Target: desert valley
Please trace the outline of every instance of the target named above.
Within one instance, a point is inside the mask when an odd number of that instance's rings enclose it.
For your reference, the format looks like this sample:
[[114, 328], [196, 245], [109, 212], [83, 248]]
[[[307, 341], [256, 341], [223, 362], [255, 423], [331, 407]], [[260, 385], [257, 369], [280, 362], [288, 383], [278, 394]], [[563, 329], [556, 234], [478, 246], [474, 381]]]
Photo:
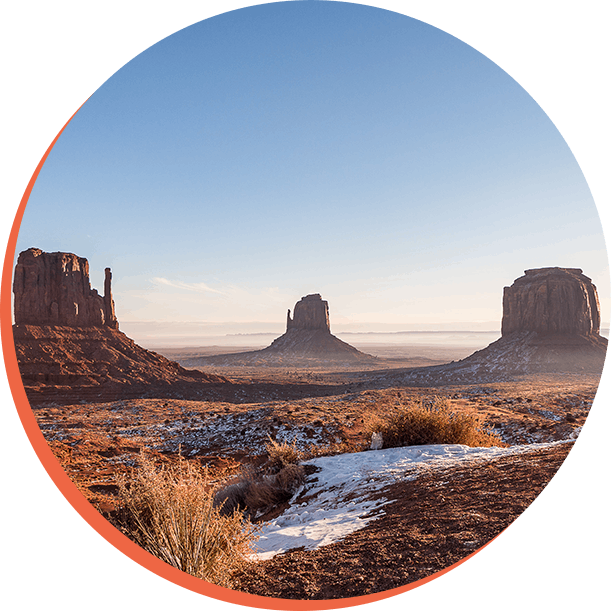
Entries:
[[426, 578], [472, 554], [511, 524], [541, 492], [565, 459], [587, 416], [597, 390], [608, 342], [600, 333], [600, 315], [596, 287], [578, 268], [529, 269], [504, 291], [501, 337], [485, 348], [459, 358], [455, 348], [377, 347], [375, 356], [332, 335], [328, 303], [318, 294], [305, 295], [286, 316], [286, 332], [263, 349], [213, 351], [209, 346], [162, 348], [160, 353], [144, 349], [121, 332], [112, 297], [112, 274], [107, 268], [103, 296], [90, 287], [88, 260], [75, 255], [30, 249], [20, 254], [14, 275], [15, 349], [25, 390], [40, 429], [61, 466], [92, 505], [113, 524], [143, 546], [146, 538], [129, 513], [129, 492], [145, 469], [187, 467], [203, 477], [218, 515], [236, 518], [243, 529], [255, 529], [246, 555], [223, 573], [207, 577], [219, 584], [256, 595], [290, 599], [327, 599], [351, 597], [387, 590]]

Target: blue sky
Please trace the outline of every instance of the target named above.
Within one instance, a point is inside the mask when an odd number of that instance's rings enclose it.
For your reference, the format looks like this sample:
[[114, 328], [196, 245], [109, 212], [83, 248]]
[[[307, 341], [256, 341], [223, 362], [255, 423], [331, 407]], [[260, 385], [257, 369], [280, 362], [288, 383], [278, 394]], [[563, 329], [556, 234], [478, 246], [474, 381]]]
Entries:
[[112, 266], [117, 313], [120, 321], [240, 323], [241, 332], [252, 322], [284, 324], [286, 309], [306, 293], [319, 292], [330, 302], [332, 327], [349, 330], [400, 329], [414, 324], [500, 322], [502, 289], [529, 268], [551, 266], [581, 267], [598, 285], [604, 320], [609, 305], [608, 269], [602, 231], [588, 187], [571, 152], [547, 116], [515, 81], [474, 49], [435, 28], [395, 13], [358, 5], [316, 2], [295, 2], [250, 7], [201, 22], [166, 39], [142, 53], [100, 87], [73, 119], [46, 162], [25, 211], [17, 252], [34, 245], [47, 251], [70, 251], [89, 258], [93, 287], [103, 289], [103, 267]]

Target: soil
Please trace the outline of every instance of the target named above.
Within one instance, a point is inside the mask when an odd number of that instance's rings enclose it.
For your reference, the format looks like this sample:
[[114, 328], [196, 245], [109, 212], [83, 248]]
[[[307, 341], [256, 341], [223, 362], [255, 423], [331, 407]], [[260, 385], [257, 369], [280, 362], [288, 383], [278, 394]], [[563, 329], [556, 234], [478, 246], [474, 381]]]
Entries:
[[[311, 551], [293, 550], [264, 561], [253, 561], [236, 578], [237, 588], [251, 593], [290, 599], [347, 598], [403, 586], [433, 574], [468, 556], [503, 531], [536, 497], [560, 467], [589, 412], [599, 381], [599, 373], [544, 373], [500, 375], [494, 380], [453, 380], [444, 376], [428, 384], [406, 382], [392, 358], [375, 371], [331, 368], [224, 368], [221, 378], [177, 368], [181, 378], [175, 385], [153, 382], [150, 367], [168, 364], [148, 357], [149, 366], [130, 370], [143, 376], [138, 384], [118, 384], [112, 392], [100, 392], [101, 385], [56, 384], [54, 380], [24, 380], [35, 417], [56, 458], [86, 498], [104, 515], [111, 519], [119, 509], [117, 479], [137, 468], [139, 453], [146, 452], [159, 462], [174, 462], [180, 457], [208, 469], [212, 485], [221, 485], [249, 465], [261, 466], [266, 461], [268, 443], [293, 440], [306, 457], [367, 449], [371, 439], [369, 421], [411, 401], [432, 402], [437, 397], [445, 398], [454, 412], [474, 414], [497, 435], [499, 445], [520, 445], [567, 440], [552, 447], [453, 468], [447, 472], [425, 473], [414, 480], [401, 482], [376, 493], [395, 501], [385, 506], [385, 514], [339, 542]], [[283, 507], [277, 507], [264, 517], [277, 516]]]
[[397, 484], [385, 490], [383, 496], [397, 500], [386, 507], [386, 514], [361, 530], [349, 535], [342, 541], [311, 551], [294, 550], [259, 563], [252, 563], [236, 577], [236, 588], [253, 594], [290, 599], [329, 599], [355, 597], [400, 587], [422, 579], [451, 566], [474, 552], [498, 535], [514, 521], [540, 493], [563, 462], [572, 445], [567, 443], [550, 449], [533, 451], [519, 457], [506, 457], [467, 467], [455, 468], [450, 472], [424, 475], [413, 481]]

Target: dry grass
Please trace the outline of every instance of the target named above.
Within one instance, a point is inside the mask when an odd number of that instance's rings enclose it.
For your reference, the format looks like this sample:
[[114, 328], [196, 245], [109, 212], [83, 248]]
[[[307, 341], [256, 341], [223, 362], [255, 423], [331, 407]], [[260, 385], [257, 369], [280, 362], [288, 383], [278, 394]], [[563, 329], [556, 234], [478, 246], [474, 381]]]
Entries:
[[460, 414], [453, 412], [447, 399], [435, 398], [431, 403], [425, 404], [421, 401], [412, 402], [406, 405], [396, 406], [386, 415], [373, 418], [366, 427], [369, 436], [375, 432], [381, 433], [383, 438], [383, 447], [398, 447], [414, 445], [441, 444], [461, 444], [474, 447], [504, 446], [498, 435], [480, 421], [479, 416], [472, 414]]
[[299, 463], [303, 458], [303, 454], [296, 446], [296, 442], [291, 443], [285, 442], [280, 443], [270, 438], [265, 447], [268, 457], [268, 465], [271, 471], [276, 472], [289, 465]]
[[223, 517], [213, 505], [213, 492], [206, 475], [182, 458], [176, 464], [157, 467], [150, 458], [142, 454], [137, 469], [130, 480], [123, 478], [119, 481], [119, 497], [123, 508], [120, 528], [143, 548], [167, 563], [194, 576], [224, 587], [231, 586], [232, 575], [235, 570], [242, 567], [253, 550], [253, 545], [256, 538], [254, 527], [237, 512]]
[[301, 465], [293, 464], [288, 464], [274, 474], [262, 475], [251, 469], [245, 469], [241, 476], [222, 489], [218, 491], [214, 498], [214, 503], [222, 515], [229, 515], [243, 510], [249, 518], [256, 518], [258, 512], [264, 512], [289, 500], [305, 480], [305, 470]]

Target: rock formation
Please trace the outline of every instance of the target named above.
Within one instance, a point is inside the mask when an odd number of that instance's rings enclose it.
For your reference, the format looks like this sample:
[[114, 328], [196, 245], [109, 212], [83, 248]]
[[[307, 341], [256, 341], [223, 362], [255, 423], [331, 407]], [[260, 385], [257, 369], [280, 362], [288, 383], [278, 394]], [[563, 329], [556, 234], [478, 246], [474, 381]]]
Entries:
[[19, 255], [13, 282], [15, 324], [13, 328], [16, 355], [25, 389], [30, 403], [48, 400], [71, 402], [78, 400], [102, 401], [131, 396], [176, 396], [201, 398], [206, 384], [228, 382], [225, 378], [196, 371], [190, 371], [160, 355], [139, 346], [119, 330], [111, 290], [111, 270], [106, 268], [103, 297], [90, 286], [88, 260], [69, 253], [47, 253], [32, 247]]
[[504, 288], [503, 303], [502, 335], [506, 336], [516, 332], [534, 332], [545, 335], [558, 334], [585, 335], [600, 334], [600, 310], [596, 288], [590, 279], [583, 274], [581, 269], [554, 267], [528, 270], [509, 287]]
[[107, 268], [105, 277], [104, 296], [100, 296], [96, 290], [90, 287], [89, 266], [87, 259], [68, 253], [57, 252], [47, 253], [35, 248], [31, 248], [19, 254], [15, 271], [13, 287], [14, 297], [15, 324], [49, 325], [62, 325], [74, 327], [101, 327], [118, 328], [111, 288], [111, 270]]
[[283, 366], [300, 367], [335, 366], [339, 363], [351, 364], [358, 363], [374, 364], [380, 362], [375, 357], [365, 354], [330, 333], [328, 302], [322, 299], [320, 294], [312, 294], [304, 297], [295, 304], [293, 318], [289, 308], [287, 316], [287, 328], [286, 333], [274, 340], [271, 345], [261, 350], [239, 353], [193, 358], [183, 362], [189, 366], [215, 365], [220, 366]]
[[288, 310], [287, 321], [287, 331], [292, 329], [307, 330], [322, 330], [330, 333], [329, 314], [328, 302], [323, 300], [320, 294], [312, 294], [304, 297], [294, 306], [294, 316], [292, 320]]
[[415, 370], [403, 379], [406, 383], [427, 384], [498, 381], [515, 374], [534, 373], [588, 373], [601, 375], [608, 343], [607, 339], [600, 335], [600, 312], [597, 291], [591, 280], [583, 274], [581, 269], [552, 267], [528, 270], [509, 287], [504, 288], [503, 303], [502, 332], [501, 338], [463, 360], [449, 364]]
[[311, 294], [303, 297], [295, 304], [292, 319], [289, 310], [287, 316], [287, 328], [286, 333], [278, 338], [268, 347], [258, 352], [266, 358], [308, 359], [353, 361], [374, 358], [363, 353], [331, 334], [329, 319], [329, 309], [328, 302], [322, 299], [321, 294]]

